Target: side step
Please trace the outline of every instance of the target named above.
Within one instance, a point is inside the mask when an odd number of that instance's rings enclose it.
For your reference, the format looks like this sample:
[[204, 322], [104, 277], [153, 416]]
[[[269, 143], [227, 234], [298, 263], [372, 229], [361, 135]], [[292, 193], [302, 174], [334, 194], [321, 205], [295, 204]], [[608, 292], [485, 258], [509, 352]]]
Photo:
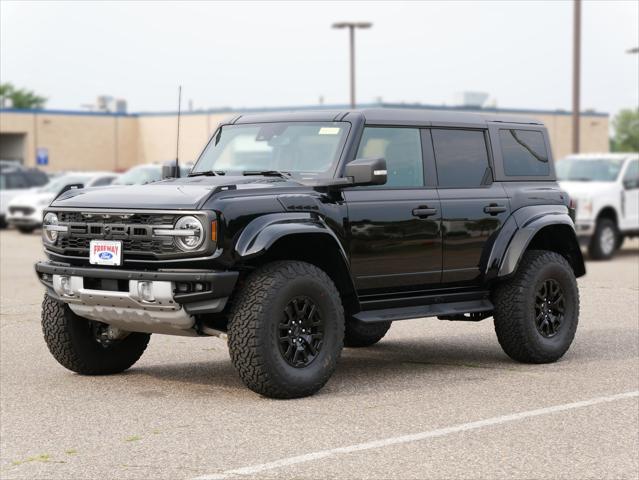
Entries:
[[[475, 300], [405, 307], [363, 311], [354, 315], [355, 318], [365, 323], [371, 323], [393, 321], [430, 317], [446, 317], [445, 320], [469, 320], [471, 321], [480, 320], [490, 315], [494, 307], [491, 301], [487, 299]], [[486, 315], [463, 317], [463, 314], [472, 313], [486, 313]]]

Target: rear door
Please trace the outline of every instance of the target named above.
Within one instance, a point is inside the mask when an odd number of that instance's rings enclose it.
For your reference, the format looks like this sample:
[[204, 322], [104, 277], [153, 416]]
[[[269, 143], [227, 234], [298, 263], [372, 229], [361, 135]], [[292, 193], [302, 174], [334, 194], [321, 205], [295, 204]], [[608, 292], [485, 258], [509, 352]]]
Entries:
[[628, 163], [622, 179], [622, 213], [620, 222], [622, 230], [628, 230], [635, 231], [639, 230], [639, 160], [633, 159]]
[[[351, 267], [358, 291], [372, 293], [377, 289], [401, 291], [420, 288], [439, 283], [441, 276], [442, 243], [441, 232], [441, 209], [435, 184], [436, 180], [434, 168], [424, 168], [421, 129], [413, 127], [365, 127], [356, 158], [386, 158], [389, 181], [383, 186], [360, 187], [344, 190], [344, 196], [348, 206]], [[425, 151], [433, 150], [428, 144]]]
[[481, 273], [480, 266], [482, 255], [488, 243], [500, 228], [509, 215], [510, 209], [507, 195], [501, 183], [494, 182], [490, 165], [486, 130], [474, 129], [434, 128], [430, 130], [437, 169], [438, 189], [442, 212], [443, 253], [442, 258], [442, 280], [443, 284], [464, 283], [475, 283], [479, 281]]

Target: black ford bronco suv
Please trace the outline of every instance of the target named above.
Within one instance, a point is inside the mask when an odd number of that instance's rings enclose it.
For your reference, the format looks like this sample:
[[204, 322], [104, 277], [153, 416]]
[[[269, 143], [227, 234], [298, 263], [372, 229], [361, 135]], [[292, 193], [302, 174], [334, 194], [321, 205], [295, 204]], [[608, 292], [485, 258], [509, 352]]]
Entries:
[[91, 375], [121, 373], [141, 357], [152, 333], [194, 336], [227, 335], [231, 359], [244, 383], [257, 393], [276, 398], [302, 397], [318, 391], [332, 375], [343, 347], [368, 347], [382, 339], [393, 321], [430, 317], [446, 320], [478, 321], [492, 316], [499, 344], [510, 357], [520, 362], [541, 363], [557, 361], [569, 348], [578, 325], [579, 301], [576, 279], [586, 271], [574, 229], [569, 199], [557, 185], [546, 128], [535, 120], [476, 113], [373, 109], [369, 110], [282, 113], [238, 116], [218, 127], [188, 177], [167, 179], [148, 185], [70, 190], [58, 197], [45, 212], [43, 234], [48, 261], [36, 264], [37, 273], [46, 290], [41, 321], [46, 342], [57, 362], [77, 373]]

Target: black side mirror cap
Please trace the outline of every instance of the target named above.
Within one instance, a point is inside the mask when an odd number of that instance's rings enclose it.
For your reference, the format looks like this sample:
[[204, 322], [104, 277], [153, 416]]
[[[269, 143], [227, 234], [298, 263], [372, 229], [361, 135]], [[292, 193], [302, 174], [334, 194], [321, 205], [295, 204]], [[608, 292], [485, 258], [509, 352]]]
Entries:
[[381, 158], [369, 159], [363, 158], [365, 159], [356, 159], [346, 165], [344, 173], [344, 176], [350, 179], [352, 186], [377, 185], [384, 185], [387, 181], [387, 168], [385, 159]]

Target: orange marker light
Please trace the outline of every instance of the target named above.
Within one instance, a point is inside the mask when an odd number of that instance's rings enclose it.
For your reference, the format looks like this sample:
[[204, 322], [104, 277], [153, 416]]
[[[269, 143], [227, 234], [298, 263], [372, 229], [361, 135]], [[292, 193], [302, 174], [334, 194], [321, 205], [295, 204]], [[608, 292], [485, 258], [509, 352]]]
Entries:
[[211, 239], [214, 243], [215, 242], [217, 241], [217, 221], [215, 220], [214, 219], [211, 223]]

